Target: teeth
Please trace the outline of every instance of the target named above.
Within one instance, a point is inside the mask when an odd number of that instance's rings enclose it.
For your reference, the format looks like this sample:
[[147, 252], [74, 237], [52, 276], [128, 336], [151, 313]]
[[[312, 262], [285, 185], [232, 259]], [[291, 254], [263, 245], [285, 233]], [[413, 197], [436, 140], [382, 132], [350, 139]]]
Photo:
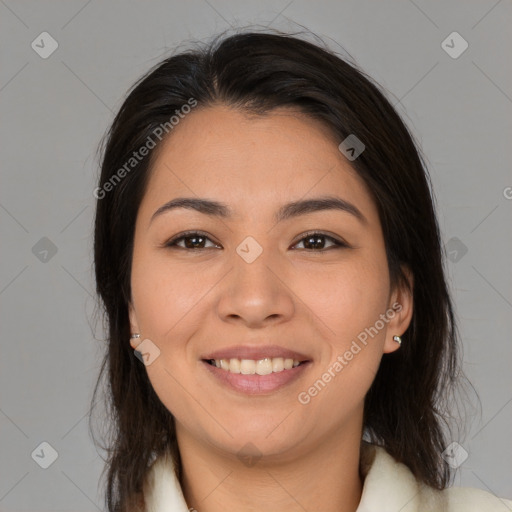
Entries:
[[241, 364], [239, 359], [230, 359], [229, 361], [229, 365], [227, 365], [227, 370], [232, 372], [233, 373], [239, 373], [241, 372], [240, 368]]
[[250, 375], [256, 374], [261, 375], [266, 375], [279, 372], [297, 367], [300, 363], [300, 361], [289, 358], [278, 358], [265, 358], [258, 360], [242, 359], [242, 360], [234, 358], [232, 359], [210, 360], [209, 363], [224, 370], [239, 374]]
[[272, 371], [275, 372], [279, 372], [284, 370], [284, 359], [282, 358], [273, 358], [272, 361]]
[[249, 375], [250, 374], [255, 374], [256, 372], [256, 362], [253, 360], [241, 360], [240, 370], [241, 374]]

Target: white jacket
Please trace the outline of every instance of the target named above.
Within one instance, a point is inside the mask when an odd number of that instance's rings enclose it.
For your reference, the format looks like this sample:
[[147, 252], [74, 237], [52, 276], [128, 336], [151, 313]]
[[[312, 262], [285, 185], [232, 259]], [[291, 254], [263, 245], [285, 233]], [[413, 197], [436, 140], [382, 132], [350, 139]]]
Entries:
[[[397, 462], [381, 447], [365, 443], [365, 464], [361, 466], [364, 477], [362, 497], [356, 512], [512, 512], [512, 501], [498, 498], [489, 492], [474, 488], [452, 487], [439, 491], [426, 486], [417, 481], [407, 466]], [[144, 493], [147, 512], [187, 512], [194, 509], [188, 508], [179, 482], [175, 475], [171, 459], [166, 456], [156, 459], [151, 467], [144, 485]]]

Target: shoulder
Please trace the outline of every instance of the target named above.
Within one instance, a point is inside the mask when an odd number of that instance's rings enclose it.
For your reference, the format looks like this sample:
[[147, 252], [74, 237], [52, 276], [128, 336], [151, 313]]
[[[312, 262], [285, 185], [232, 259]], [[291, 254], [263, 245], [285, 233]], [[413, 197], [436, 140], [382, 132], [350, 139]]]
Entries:
[[478, 512], [482, 511], [491, 512], [501, 512], [512, 511], [512, 500], [500, 498], [489, 492], [477, 488], [461, 487], [452, 487], [440, 492], [446, 494], [449, 512]]
[[437, 490], [418, 482], [407, 466], [397, 461], [382, 447], [365, 443], [362, 449], [362, 464], [361, 468], [364, 478], [363, 493], [360, 505], [356, 512], [365, 512], [398, 510], [405, 512], [501, 512], [512, 511], [512, 501], [500, 498], [489, 492], [477, 488], [457, 487], [452, 487], [441, 490]]
[[143, 489], [145, 512], [188, 512], [189, 510], [184, 497], [180, 483], [175, 470], [176, 468], [175, 462], [170, 452], [167, 452], [158, 456], [149, 469], [144, 480]]

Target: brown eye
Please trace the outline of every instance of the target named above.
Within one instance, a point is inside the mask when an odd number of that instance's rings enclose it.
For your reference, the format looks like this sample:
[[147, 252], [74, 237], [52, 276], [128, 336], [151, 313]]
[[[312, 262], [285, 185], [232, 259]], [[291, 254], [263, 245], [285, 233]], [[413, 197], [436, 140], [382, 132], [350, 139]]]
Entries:
[[[166, 243], [165, 247], [189, 250], [197, 250], [215, 248], [221, 247], [210, 239], [205, 233], [196, 231], [192, 232], [181, 233]], [[302, 250], [317, 252], [321, 252], [331, 249], [350, 247], [346, 243], [322, 232], [312, 232], [307, 234], [297, 243], [293, 247], [303, 243], [304, 246]], [[213, 244], [210, 246], [205, 245], [209, 242]], [[326, 247], [326, 242], [331, 244]]]
[[[319, 232], [314, 232], [308, 233], [295, 245], [302, 243], [304, 244], [304, 250], [309, 250], [317, 252], [333, 248], [348, 247], [347, 244], [333, 237], [323, 233]], [[325, 248], [326, 243], [325, 240], [331, 241], [332, 245]]]
[[[200, 232], [186, 232], [188, 233], [183, 233], [175, 237], [164, 245], [167, 247], [177, 247], [181, 249], [191, 250], [200, 249], [207, 249], [212, 248], [204, 245], [209, 241], [213, 243], [213, 247], [220, 247], [212, 242], [210, 238], [204, 234]], [[179, 245], [182, 241], [184, 242], [184, 245]]]

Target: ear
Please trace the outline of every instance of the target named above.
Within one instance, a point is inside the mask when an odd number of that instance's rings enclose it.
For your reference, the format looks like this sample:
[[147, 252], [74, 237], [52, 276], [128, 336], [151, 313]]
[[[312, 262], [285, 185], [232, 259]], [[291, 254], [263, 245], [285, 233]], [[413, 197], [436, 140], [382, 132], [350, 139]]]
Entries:
[[[130, 332], [131, 334], [140, 333], [136, 315], [135, 310], [132, 303], [130, 301], [129, 306], [129, 310]], [[130, 346], [134, 349], [141, 343], [142, 339], [140, 338], [130, 338]]]
[[[392, 339], [394, 335], [402, 336], [409, 326], [412, 318], [413, 310], [413, 275], [408, 267], [402, 265], [402, 270], [407, 282], [398, 283], [390, 295], [389, 309], [390, 313], [387, 315], [390, 319], [388, 323], [383, 353], [391, 353], [400, 348], [400, 345]], [[394, 315], [390, 312], [394, 310]]]

